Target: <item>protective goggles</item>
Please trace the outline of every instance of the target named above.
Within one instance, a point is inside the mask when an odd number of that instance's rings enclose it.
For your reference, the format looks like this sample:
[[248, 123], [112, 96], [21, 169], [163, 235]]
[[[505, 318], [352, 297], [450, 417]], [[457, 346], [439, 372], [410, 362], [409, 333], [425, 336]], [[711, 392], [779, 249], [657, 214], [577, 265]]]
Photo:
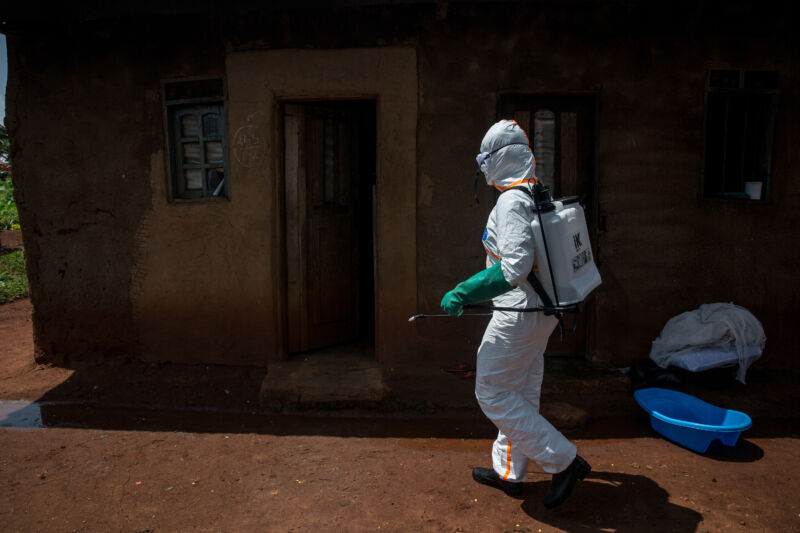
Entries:
[[485, 163], [488, 164], [488, 162], [491, 158], [493, 154], [500, 150], [509, 146], [517, 145], [530, 146], [526, 143], [509, 143], [511, 144], [504, 145], [492, 151], [488, 152], [480, 152], [476, 157], [476, 161], [479, 169], [483, 171], [485, 170], [483, 166]]
[[476, 172], [473, 183], [474, 195], [474, 206], [479, 203], [477, 190], [478, 188], [478, 182], [482, 172], [485, 176], [488, 171], [488, 165], [494, 153], [509, 146], [517, 145], [530, 146], [526, 143], [509, 143], [511, 144], [504, 145], [490, 152], [480, 152], [476, 157], [476, 161], [479, 169]]
[[476, 156], [476, 160], [478, 167], [481, 167], [485, 161], [491, 157], [492, 153], [493, 152], [481, 152]]

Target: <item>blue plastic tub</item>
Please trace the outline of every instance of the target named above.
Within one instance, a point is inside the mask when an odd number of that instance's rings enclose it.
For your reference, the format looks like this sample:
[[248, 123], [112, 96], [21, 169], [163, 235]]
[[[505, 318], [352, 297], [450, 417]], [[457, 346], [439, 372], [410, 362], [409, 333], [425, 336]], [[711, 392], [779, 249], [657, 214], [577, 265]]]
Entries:
[[752, 419], [746, 414], [738, 411], [721, 408], [684, 393], [660, 388], [648, 388], [635, 391], [634, 396], [639, 405], [650, 415], [651, 427], [668, 439], [699, 453], [705, 453], [712, 441], [718, 440], [723, 444], [729, 446], [735, 445], [741, 433], [752, 426]]

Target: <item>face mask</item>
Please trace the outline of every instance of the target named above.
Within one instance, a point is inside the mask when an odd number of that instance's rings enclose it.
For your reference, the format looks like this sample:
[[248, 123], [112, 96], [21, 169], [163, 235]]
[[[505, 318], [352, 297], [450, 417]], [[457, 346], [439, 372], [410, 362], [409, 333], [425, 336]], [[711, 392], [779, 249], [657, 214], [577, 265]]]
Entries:
[[526, 143], [509, 143], [511, 144], [504, 145], [490, 152], [480, 152], [476, 157], [476, 161], [479, 170], [476, 172], [473, 185], [474, 185], [474, 202], [476, 206], [479, 203], [477, 191], [478, 183], [481, 173], [488, 179], [489, 168], [492, 161], [492, 155], [496, 152], [508, 146], [517, 145], [530, 146]]
[[492, 160], [492, 155], [496, 152], [506, 147], [516, 145], [529, 146], [525, 143], [509, 143], [511, 144], [504, 145], [490, 152], [480, 152], [476, 157], [476, 161], [479, 169], [486, 177]]

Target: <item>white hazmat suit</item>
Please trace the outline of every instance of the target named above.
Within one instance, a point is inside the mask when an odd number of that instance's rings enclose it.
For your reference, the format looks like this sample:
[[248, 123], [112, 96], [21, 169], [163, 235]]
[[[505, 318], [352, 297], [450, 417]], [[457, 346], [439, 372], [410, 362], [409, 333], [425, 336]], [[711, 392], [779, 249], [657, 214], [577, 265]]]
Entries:
[[[499, 430], [492, 452], [493, 468], [503, 481], [524, 482], [529, 459], [536, 461], [546, 473], [558, 473], [566, 469], [576, 457], [576, 448], [538, 412], [544, 364], [543, 355], [550, 335], [557, 323], [554, 317], [535, 312], [527, 313], [494, 311], [478, 350], [475, 393], [481, 409]], [[493, 304], [498, 307], [536, 307], [541, 305], [539, 298], [526, 280], [534, 265], [534, 250], [531, 223], [534, 205], [531, 196], [520, 190], [512, 190], [501, 194], [489, 217], [482, 241], [487, 252], [486, 267], [490, 267], [500, 260], [504, 279], [515, 288], [493, 299]], [[487, 182], [502, 191], [534, 182], [535, 161], [525, 132], [513, 121], [503, 120], [491, 127], [483, 139], [478, 160]]]

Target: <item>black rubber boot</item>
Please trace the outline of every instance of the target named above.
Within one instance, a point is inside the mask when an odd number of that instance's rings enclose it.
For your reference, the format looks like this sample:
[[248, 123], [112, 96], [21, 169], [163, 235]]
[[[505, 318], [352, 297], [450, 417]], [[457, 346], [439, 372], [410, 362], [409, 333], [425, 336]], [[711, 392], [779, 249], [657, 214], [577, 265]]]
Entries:
[[487, 485], [501, 490], [510, 496], [518, 496], [523, 491], [524, 483], [520, 482], [510, 482], [502, 480], [498, 474], [493, 469], [481, 468], [477, 467], [472, 470], [473, 479], [479, 483]]
[[546, 508], [551, 509], [563, 503], [571, 493], [575, 485], [578, 480], [583, 480], [590, 471], [591, 467], [582, 457], [576, 456], [572, 463], [562, 472], [553, 475], [549, 492], [543, 501]]

